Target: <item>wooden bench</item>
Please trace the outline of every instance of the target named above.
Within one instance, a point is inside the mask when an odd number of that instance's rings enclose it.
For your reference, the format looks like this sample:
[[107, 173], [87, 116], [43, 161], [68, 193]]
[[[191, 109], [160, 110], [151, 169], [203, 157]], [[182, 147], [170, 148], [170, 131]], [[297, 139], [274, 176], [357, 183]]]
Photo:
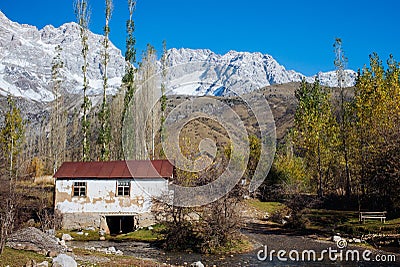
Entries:
[[385, 223], [386, 217], [386, 211], [382, 211], [384, 212], [360, 212], [359, 219], [360, 222], [365, 222], [365, 219], [380, 219], [381, 221], [381, 222]]

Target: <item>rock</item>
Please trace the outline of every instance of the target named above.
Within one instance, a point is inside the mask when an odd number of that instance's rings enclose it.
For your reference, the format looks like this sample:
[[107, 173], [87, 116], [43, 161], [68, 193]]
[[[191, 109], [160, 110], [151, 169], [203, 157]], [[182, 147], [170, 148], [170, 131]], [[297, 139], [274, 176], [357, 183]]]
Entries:
[[115, 253], [116, 251], [115, 247], [109, 247], [107, 250], [112, 253]]
[[36, 267], [48, 267], [49, 265], [50, 264], [46, 261], [44, 261], [42, 262], [37, 264]]
[[94, 227], [86, 227], [85, 230], [88, 231], [94, 231], [97, 229]]
[[45, 230], [45, 233], [50, 236], [55, 236], [55, 232], [56, 234], [55, 229], [47, 229], [49, 230]]
[[151, 225], [150, 227], [149, 225], [148, 230], [153, 230], [154, 229]]
[[63, 234], [61, 239], [65, 241], [72, 241], [73, 239], [71, 236], [71, 235], [64, 233], [66, 234]]
[[90, 234], [86, 232], [86, 233], [83, 234], [86, 236], [88, 236]]
[[335, 242], [337, 242], [343, 238], [339, 237], [341, 236], [335, 235], [332, 237], [332, 241]]
[[100, 236], [99, 240], [101, 241], [105, 241], [106, 240], [104, 236]]
[[123, 252], [121, 250], [117, 250], [115, 253], [115, 255], [119, 255], [119, 256], [123, 255]]
[[77, 264], [75, 260], [71, 256], [64, 254], [60, 254], [55, 258], [53, 260], [53, 267], [77, 267]]
[[52, 250], [48, 251], [47, 256], [52, 258], [56, 257], [59, 253], [57, 251], [53, 251]]
[[66, 245], [65, 240], [60, 240], [59, 244], [64, 247], [66, 247]]
[[80, 232], [75, 233], [78, 235], [83, 235], [84, 233], [80, 231]]
[[36, 267], [36, 261], [34, 260], [28, 260], [28, 262], [23, 266], [28, 267]]
[[204, 267], [204, 264], [200, 262], [202, 261], [196, 261], [198, 262], [194, 262], [189, 266], [194, 267]]

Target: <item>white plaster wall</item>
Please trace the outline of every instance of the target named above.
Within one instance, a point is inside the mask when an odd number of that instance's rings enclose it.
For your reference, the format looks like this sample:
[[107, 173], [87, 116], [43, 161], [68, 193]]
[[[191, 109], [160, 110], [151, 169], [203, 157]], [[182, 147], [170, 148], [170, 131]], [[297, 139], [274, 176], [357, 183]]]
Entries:
[[[71, 180], [56, 180], [55, 190], [56, 188], [56, 208], [63, 213], [77, 213], [81, 212], [102, 213], [113, 213], [117, 212], [126, 213], [140, 213], [149, 212], [151, 208], [151, 199], [164, 193], [167, 189], [168, 184], [167, 180], [154, 178], [152, 179], [131, 180], [131, 189], [130, 196], [116, 196], [117, 184], [117, 180], [110, 180], [112, 179], [103, 180], [99, 179], [95, 180], [86, 179], [78, 180], [77, 179]], [[72, 197], [73, 193], [72, 190], [74, 182], [80, 182], [78, 181], [87, 182], [87, 186], [86, 197]]]

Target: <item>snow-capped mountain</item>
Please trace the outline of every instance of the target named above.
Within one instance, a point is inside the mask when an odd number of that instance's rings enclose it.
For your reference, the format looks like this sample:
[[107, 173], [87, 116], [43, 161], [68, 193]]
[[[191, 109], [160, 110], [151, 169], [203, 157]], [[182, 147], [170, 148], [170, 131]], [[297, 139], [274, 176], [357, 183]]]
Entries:
[[[52, 61], [55, 55], [55, 46], [60, 45], [62, 49], [61, 58], [64, 63], [62, 74], [64, 78], [63, 87], [66, 93], [80, 93], [83, 81], [81, 70], [83, 63], [79, 33], [79, 26], [75, 23], [67, 23], [57, 28], [50, 25], [40, 30], [33, 26], [11, 22], [0, 10], [0, 94], [5, 95], [9, 93], [16, 96], [20, 96], [34, 101], [45, 102], [53, 100], [54, 96], [51, 90], [51, 69]], [[88, 44], [89, 48], [89, 65], [88, 69], [89, 87], [89, 94], [98, 94], [102, 86], [101, 47], [103, 37], [89, 32]], [[115, 92], [120, 87], [125, 62], [120, 50], [110, 44], [110, 61], [108, 70], [110, 90]]]
[[[67, 23], [57, 28], [50, 25], [40, 30], [33, 26], [11, 22], [0, 10], [0, 95], [10, 94], [23, 97], [28, 100], [45, 103], [53, 100], [54, 96], [51, 89], [51, 64], [55, 54], [55, 46], [60, 45], [62, 49], [61, 58], [65, 64], [62, 73], [64, 77], [63, 88], [65, 93], [73, 94], [82, 93], [82, 77], [81, 68], [83, 64], [79, 31], [79, 26], [75, 23]], [[204, 95], [228, 95], [233, 92], [241, 94], [248, 92], [273, 84], [280, 84], [299, 81], [306, 76], [292, 70], [287, 70], [271, 56], [258, 53], [239, 52], [231, 51], [224, 55], [218, 55], [209, 50], [177, 49], [169, 49], [168, 54], [168, 85], [172, 94]], [[103, 37], [90, 32], [88, 40], [89, 50], [88, 62], [89, 94], [96, 95], [102, 92], [102, 44]], [[125, 62], [120, 50], [110, 43], [110, 61], [108, 66], [109, 88], [109, 94], [115, 93], [120, 86], [124, 70]], [[318, 73], [322, 85], [337, 86], [336, 72]], [[346, 85], [350, 86], [354, 84], [356, 72], [348, 70]], [[307, 77], [308, 81], [312, 82], [315, 77]]]
[[[231, 51], [224, 55], [219, 55], [209, 50], [176, 49], [174, 48], [168, 51], [169, 71], [170, 86], [173, 94], [204, 95], [228, 95], [232, 93], [241, 94], [253, 91], [269, 85], [293, 82], [298, 82], [305, 78], [309, 82], [313, 82], [316, 76], [307, 77], [300, 73], [292, 70], [286, 70], [284, 66], [280, 65], [273, 57], [267, 54]], [[336, 71], [316, 74], [322, 85], [333, 87], [337, 86]], [[345, 86], [353, 86], [355, 81], [356, 73], [351, 70], [346, 70], [346, 75]]]

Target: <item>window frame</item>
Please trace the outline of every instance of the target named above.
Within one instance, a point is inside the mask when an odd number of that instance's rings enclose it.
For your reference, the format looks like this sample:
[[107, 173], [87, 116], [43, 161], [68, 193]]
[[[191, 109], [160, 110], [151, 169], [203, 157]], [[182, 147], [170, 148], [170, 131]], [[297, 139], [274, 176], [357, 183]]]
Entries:
[[[118, 179], [116, 182], [116, 196], [119, 197], [130, 197], [131, 193], [131, 180], [125, 179]], [[122, 194], [120, 194], [120, 187], [122, 190]]]
[[[86, 197], [87, 195], [87, 181], [75, 181], [73, 182], [72, 191], [72, 196], [75, 197]], [[79, 194], [75, 194], [77, 188], [78, 191], [76, 192]], [[83, 194], [82, 193], [82, 189], [84, 189]]]

